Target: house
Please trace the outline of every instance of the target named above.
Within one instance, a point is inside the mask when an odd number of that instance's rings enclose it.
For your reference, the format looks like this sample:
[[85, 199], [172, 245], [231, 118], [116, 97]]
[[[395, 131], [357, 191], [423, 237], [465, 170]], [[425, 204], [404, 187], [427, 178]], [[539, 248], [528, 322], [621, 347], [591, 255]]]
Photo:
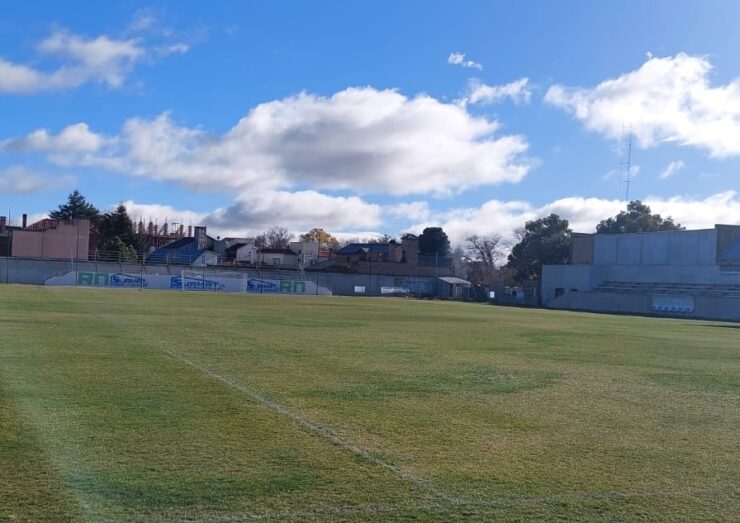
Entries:
[[347, 272], [354, 272], [372, 274], [381, 274], [405, 276], [451, 276], [453, 272], [453, 259], [449, 257], [419, 255], [418, 237], [408, 233], [402, 239], [400, 244], [392, 240], [385, 243], [352, 243], [342, 248], [337, 251], [332, 269]]
[[12, 231], [18, 228], [7, 225], [7, 216], [0, 216], [0, 256], [5, 257], [9, 257], [11, 254], [11, 239]]
[[9, 248], [10, 256], [46, 259], [61, 259], [88, 260], [91, 241], [90, 221], [86, 219], [57, 220], [44, 219], [26, 227], [26, 217], [24, 213], [22, 228], [7, 228], [5, 218], [1, 220], [0, 228], [7, 239], [4, 243]]
[[228, 248], [226, 252], [227, 254], [226, 258], [235, 262], [239, 263], [256, 264], [258, 249], [254, 241], [248, 241], [244, 243], [238, 243]]
[[298, 255], [290, 249], [274, 248], [264, 248], [258, 250], [256, 264], [262, 266], [270, 266], [284, 268], [294, 269], [298, 268]]
[[206, 227], [194, 227], [194, 237], [182, 238], [173, 242], [150, 253], [146, 258], [147, 263], [156, 264], [195, 265], [195, 266], [214, 265], [218, 264], [218, 254], [213, 251], [215, 240], [206, 234]]
[[290, 242], [290, 249], [297, 254], [297, 266], [300, 268], [310, 268], [318, 265], [320, 258], [319, 242], [307, 241], [296, 241], [294, 242]]
[[233, 257], [230, 258], [229, 253], [234, 251], [233, 247], [236, 245], [243, 245], [249, 243], [251, 240], [247, 238], [226, 237], [224, 238], [218, 238], [214, 240], [213, 251], [217, 253], [220, 258], [229, 259], [233, 259]]

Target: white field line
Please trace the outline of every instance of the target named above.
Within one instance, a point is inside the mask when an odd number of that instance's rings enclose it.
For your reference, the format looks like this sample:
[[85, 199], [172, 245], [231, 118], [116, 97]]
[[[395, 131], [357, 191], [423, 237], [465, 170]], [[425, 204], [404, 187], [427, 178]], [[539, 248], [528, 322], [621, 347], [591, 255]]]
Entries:
[[264, 397], [259, 393], [232, 380], [192, 361], [174, 350], [164, 350], [167, 354], [231, 388], [240, 392], [252, 400], [268, 408], [276, 413], [289, 418], [298, 425], [344, 449], [392, 472], [398, 476], [419, 486], [433, 494], [451, 502], [458, 502], [456, 498], [430, 481], [390, 463], [375, 455], [370, 451], [359, 446], [355, 443], [338, 435], [329, 428], [312, 421], [305, 417], [290, 410], [281, 404]]
[[[439, 502], [430, 501], [362, 506], [326, 507], [303, 511], [245, 513], [201, 518], [199, 520], [218, 522], [242, 521], [268, 519], [288, 519], [318, 517], [335, 515], [374, 514], [407, 510], [423, 510], [443, 513], [461, 509], [523, 507], [559, 503], [608, 500], [625, 500], [660, 497], [672, 497], [737, 496], [739, 492], [737, 487], [704, 489], [661, 490], [638, 492], [619, 492], [615, 491], [577, 492], [538, 496], [510, 496], [475, 498], [454, 496], [430, 481], [385, 461], [368, 450], [336, 434], [329, 428], [312, 421], [267, 398], [247, 387], [196, 363], [174, 350], [164, 350], [167, 354], [208, 376], [243, 394], [252, 400], [289, 419], [309, 431], [352, 453], [380, 466], [442, 498]], [[189, 521], [187, 518], [175, 521]]]

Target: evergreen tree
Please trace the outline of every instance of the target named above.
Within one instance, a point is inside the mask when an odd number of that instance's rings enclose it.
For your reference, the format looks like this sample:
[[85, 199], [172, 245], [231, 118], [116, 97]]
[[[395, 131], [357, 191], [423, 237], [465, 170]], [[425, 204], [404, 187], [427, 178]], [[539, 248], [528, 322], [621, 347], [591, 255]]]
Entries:
[[547, 217], [527, 222], [523, 231], [521, 241], [513, 247], [509, 259], [508, 266], [516, 271], [516, 278], [520, 281], [527, 279], [540, 278], [543, 264], [564, 264], [568, 263], [570, 256], [571, 231], [567, 220], [561, 218], [555, 213]]
[[139, 249], [139, 243], [135, 231], [133, 223], [127, 212], [126, 208], [123, 204], [119, 204], [115, 210], [109, 213], [104, 214], [99, 223], [99, 240], [98, 245], [101, 250], [114, 251], [121, 251], [123, 245], [135, 251]]
[[68, 197], [67, 202], [59, 205], [57, 209], [49, 212], [49, 218], [57, 220], [67, 220], [77, 218], [90, 220], [92, 224], [96, 224], [100, 217], [100, 212], [94, 205], [90, 204], [82, 194], [78, 190], [74, 190]]
[[426, 227], [419, 237], [419, 254], [429, 256], [447, 256], [450, 252], [450, 243], [446, 233], [439, 227]]
[[620, 233], [652, 232], [659, 231], [684, 230], [684, 228], [670, 217], [664, 219], [658, 214], [653, 214], [649, 206], [645, 205], [639, 200], [629, 202], [626, 211], [621, 211], [617, 216], [601, 221], [597, 226], [597, 233], [609, 234]]

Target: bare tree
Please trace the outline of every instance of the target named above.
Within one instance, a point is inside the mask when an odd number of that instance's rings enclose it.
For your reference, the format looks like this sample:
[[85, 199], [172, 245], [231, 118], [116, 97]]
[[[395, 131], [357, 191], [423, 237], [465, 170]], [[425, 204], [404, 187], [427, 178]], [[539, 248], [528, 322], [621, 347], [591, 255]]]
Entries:
[[293, 236], [288, 230], [287, 228], [279, 226], [272, 226], [271, 228], [255, 238], [255, 244], [258, 248], [287, 249]]
[[390, 241], [394, 241], [394, 238], [388, 235], [388, 234], [384, 234], [381, 236], [375, 236], [368, 239], [365, 243], [376, 244], [386, 244], [390, 242]]
[[492, 274], [498, 264], [506, 259], [505, 245], [502, 241], [501, 236], [496, 234], [490, 234], [488, 235], [473, 235], [467, 238], [467, 248], [470, 254], [471, 258], [480, 262], [487, 274]]

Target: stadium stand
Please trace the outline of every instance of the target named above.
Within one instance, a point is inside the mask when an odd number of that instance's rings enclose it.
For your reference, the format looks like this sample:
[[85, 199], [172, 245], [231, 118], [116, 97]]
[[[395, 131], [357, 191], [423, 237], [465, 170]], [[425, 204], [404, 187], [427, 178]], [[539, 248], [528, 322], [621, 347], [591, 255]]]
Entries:
[[573, 234], [571, 265], [544, 265], [541, 283], [541, 300], [545, 306], [555, 308], [643, 314], [679, 315], [700, 318], [740, 321], [740, 226], [716, 225], [714, 229], [620, 234]]

